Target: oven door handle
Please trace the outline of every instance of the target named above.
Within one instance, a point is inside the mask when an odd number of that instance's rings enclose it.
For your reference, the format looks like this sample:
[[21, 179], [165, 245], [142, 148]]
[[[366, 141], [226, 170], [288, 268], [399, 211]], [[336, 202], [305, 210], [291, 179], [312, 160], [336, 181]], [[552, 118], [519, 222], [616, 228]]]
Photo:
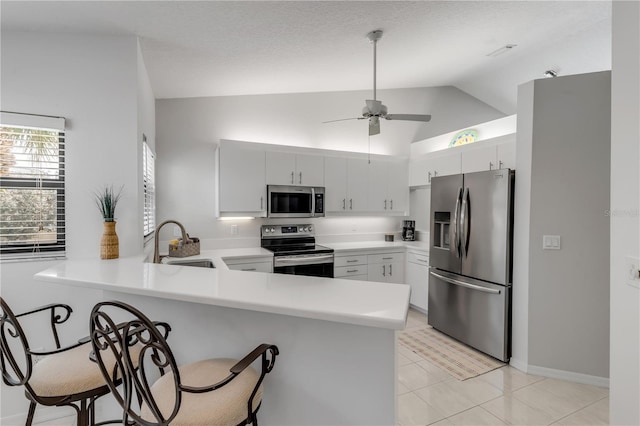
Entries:
[[333, 253], [332, 254], [324, 255], [309, 257], [289, 257], [285, 256], [279, 257], [274, 257], [274, 267], [284, 266], [299, 265], [308, 265], [313, 264], [332, 263], [334, 259]]

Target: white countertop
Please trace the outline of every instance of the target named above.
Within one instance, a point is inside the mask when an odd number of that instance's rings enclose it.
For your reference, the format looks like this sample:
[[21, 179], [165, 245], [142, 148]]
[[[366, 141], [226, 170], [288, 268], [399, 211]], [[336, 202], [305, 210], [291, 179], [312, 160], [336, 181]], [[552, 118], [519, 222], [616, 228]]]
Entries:
[[250, 260], [253, 258], [273, 257], [273, 252], [260, 247], [251, 247], [249, 248], [216, 249], [214, 250], [202, 250], [199, 255], [182, 258], [176, 257], [163, 257], [163, 263], [168, 264], [172, 262], [178, 262], [182, 260], [190, 260], [207, 259], [212, 261], [217, 269], [229, 270], [224, 260], [240, 258]]
[[268, 251], [258, 248], [203, 251], [200, 256], [183, 258], [187, 260], [199, 258], [212, 259], [217, 268], [213, 269], [161, 264], [143, 263], [140, 258], [129, 258], [110, 260], [68, 260], [35, 275], [35, 279], [60, 284], [70, 285], [212, 305], [285, 315], [397, 330], [405, 327], [408, 310], [410, 289], [408, 285], [266, 273], [236, 271], [228, 270], [221, 259], [235, 256], [244, 257], [251, 253], [258, 257], [272, 255]]
[[392, 242], [380, 241], [362, 241], [360, 242], [350, 242], [328, 243], [320, 243], [323, 245], [333, 249], [337, 252], [350, 251], [354, 251], [388, 249], [412, 249], [422, 251], [428, 254], [429, 248], [428, 242], [424, 241], [396, 241]]

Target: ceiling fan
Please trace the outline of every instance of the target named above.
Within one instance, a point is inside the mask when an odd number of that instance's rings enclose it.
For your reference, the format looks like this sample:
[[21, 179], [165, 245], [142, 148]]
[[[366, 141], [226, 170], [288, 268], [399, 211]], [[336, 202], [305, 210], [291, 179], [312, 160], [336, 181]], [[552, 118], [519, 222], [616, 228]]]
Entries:
[[393, 120], [416, 121], [427, 122], [431, 120], [431, 115], [405, 114], [388, 114], [386, 105], [383, 105], [381, 101], [376, 99], [376, 52], [377, 42], [382, 38], [383, 30], [374, 30], [367, 34], [367, 37], [373, 45], [373, 98], [365, 101], [366, 105], [362, 111], [362, 117], [333, 120], [322, 122], [325, 123], [358, 119], [358, 120], [369, 119], [369, 136], [380, 134], [380, 119]]

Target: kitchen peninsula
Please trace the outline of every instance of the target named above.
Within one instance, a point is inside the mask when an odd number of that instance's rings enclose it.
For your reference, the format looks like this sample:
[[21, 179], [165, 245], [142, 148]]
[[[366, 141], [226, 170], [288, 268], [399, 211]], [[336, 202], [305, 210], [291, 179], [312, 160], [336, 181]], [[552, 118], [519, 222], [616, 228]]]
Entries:
[[138, 257], [105, 261], [68, 260], [35, 275], [35, 279], [56, 284], [103, 290], [103, 300], [116, 299], [133, 304], [152, 318], [169, 322], [173, 329], [169, 340], [179, 364], [209, 357], [241, 357], [258, 344], [264, 342], [276, 344], [281, 352], [273, 371], [265, 381], [265, 395], [259, 415], [261, 423], [267, 425], [296, 425], [309, 424], [354, 425], [395, 424], [396, 391], [395, 331], [404, 328], [408, 309], [410, 286], [370, 282], [229, 270], [222, 260], [230, 253], [201, 254], [214, 262], [215, 269], [145, 263]]

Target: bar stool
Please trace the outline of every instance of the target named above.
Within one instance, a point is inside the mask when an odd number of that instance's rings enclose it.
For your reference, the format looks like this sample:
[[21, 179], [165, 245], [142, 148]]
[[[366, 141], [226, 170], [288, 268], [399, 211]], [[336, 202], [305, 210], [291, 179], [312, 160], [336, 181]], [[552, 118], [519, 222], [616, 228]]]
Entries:
[[[158, 425], [236, 425], [257, 424], [257, 412], [261, 404], [263, 392], [262, 380], [273, 368], [278, 349], [275, 345], [261, 344], [239, 361], [227, 358], [203, 360], [178, 367], [164, 336], [146, 316], [135, 308], [122, 302], [110, 301], [96, 304], [91, 315], [91, 339], [97, 361], [106, 382], [123, 410], [123, 425]], [[259, 373], [250, 365], [259, 358], [261, 367]], [[136, 342], [143, 347], [136, 353], [132, 353], [131, 347]], [[117, 359], [116, 365], [110, 367], [108, 359]], [[123, 378], [121, 388], [116, 387], [119, 376]]]
[[[2, 376], [4, 383], [10, 386], [24, 386], [26, 396], [30, 403], [26, 424], [28, 426], [32, 424], [37, 404], [48, 406], [71, 406], [76, 410], [78, 426], [95, 425], [95, 403], [96, 399], [110, 392], [98, 365], [90, 360], [91, 346], [88, 338], [66, 347], [61, 347], [58, 331], [58, 325], [65, 323], [73, 312], [70, 306], [63, 304], [51, 304], [15, 315], [4, 299], [0, 297], [0, 341]], [[36, 315], [44, 316], [48, 312], [50, 327], [57, 349], [48, 351], [34, 351], [31, 347], [18, 318]], [[39, 361], [35, 362], [34, 357], [38, 357]]]

